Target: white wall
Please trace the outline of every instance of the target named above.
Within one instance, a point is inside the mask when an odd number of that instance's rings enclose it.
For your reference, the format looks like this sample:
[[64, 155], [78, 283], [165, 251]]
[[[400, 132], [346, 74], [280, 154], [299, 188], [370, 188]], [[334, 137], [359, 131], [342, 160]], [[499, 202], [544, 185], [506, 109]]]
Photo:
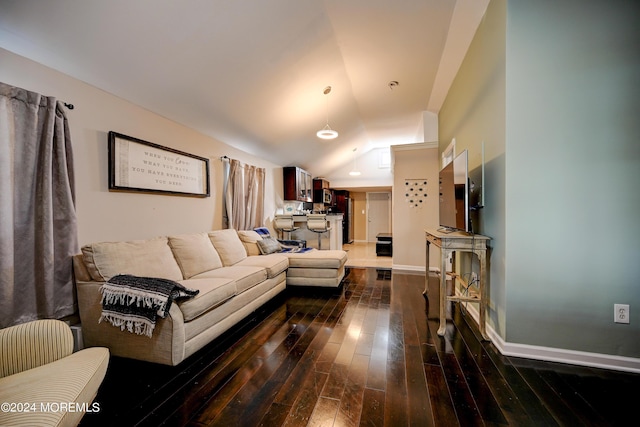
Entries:
[[[282, 168], [247, 154], [176, 123], [61, 73], [0, 48], [0, 81], [74, 104], [76, 109], [67, 111], [74, 155], [79, 244], [84, 244], [97, 241], [147, 238], [160, 235], [195, 232], [222, 228], [222, 164], [219, 159], [223, 155], [266, 168], [265, 222], [269, 223], [276, 208], [282, 200]], [[108, 192], [107, 134], [111, 130], [210, 159], [211, 179], [211, 197], [205, 198]]]

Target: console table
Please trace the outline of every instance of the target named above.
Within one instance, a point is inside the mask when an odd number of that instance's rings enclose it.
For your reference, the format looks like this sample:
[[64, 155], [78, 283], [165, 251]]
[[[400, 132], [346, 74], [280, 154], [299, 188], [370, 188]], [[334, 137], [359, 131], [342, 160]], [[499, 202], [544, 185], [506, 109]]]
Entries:
[[[488, 302], [487, 273], [486, 257], [488, 237], [476, 234], [470, 234], [460, 231], [443, 231], [436, 229], [425, 230], [426, 238], [426, 270], [424, 295], [427, 295], [429, 267], [429, 248], [432, 243], [441, 249], [440, 278], [439, 323], [438, 335], [444, 336], [446, 328], [446, 313], [447, 303], [452, 301], [463, 302], [472, 302], [479, 303], [479, 329], [482, 336], [485, 340], [489, 340], [486, 331], [486, 314]], [[470, 252], [478, 255], [480, 270], [477, 289], [471, 294], [471, 286], [455, 271], [455, 252]], [[447, 276], [451, 276], [453, 281], [458, 280], [470, 291], [467, 296], [447, 295], [447, 288], [446, 284]], [[446, 263], [450, 254], [453, 259], [452, 272], [446, 272]]]

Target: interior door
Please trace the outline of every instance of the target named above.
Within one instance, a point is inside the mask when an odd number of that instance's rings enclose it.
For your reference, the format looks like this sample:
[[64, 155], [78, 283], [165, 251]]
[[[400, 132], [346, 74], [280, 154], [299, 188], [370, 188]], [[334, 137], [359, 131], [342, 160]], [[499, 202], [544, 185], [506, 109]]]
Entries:
[[375, 242], [377, 234], [382, 233], [391, 233], [391, 192], [369, 192], [367, 195], [367, 242]]

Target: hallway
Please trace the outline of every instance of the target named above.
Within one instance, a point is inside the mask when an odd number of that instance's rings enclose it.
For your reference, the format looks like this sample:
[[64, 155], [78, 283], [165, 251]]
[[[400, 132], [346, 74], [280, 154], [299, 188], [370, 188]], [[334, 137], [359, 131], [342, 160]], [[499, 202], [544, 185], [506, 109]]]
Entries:
[[348, 267], [362, 267], [385, 268], [392, 268], [392, 257], [384, 256], [376, 256], [376, 244], [371, 242], [355, 242], [353, 243], [343, 245], [343, 250], [347, 251], [348, 255], [348, 259], [345, 266]]

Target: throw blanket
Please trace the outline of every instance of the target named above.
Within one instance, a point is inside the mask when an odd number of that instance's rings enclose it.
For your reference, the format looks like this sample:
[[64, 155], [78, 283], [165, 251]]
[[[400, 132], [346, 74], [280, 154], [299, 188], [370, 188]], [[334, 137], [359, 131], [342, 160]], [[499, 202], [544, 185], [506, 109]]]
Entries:
[[282, 248], [281, 253], [304, 253], [313, 250], [311, 247], [301, 248], [297, 246], [288, 247], [282, 244]]
[[268, 228], [264, 227], [257, 227], [259, 228], [254, 228], [254, 232], [255, 231], [262, 237], [270, 237], [270, 232]]
[[126, 329], [130, 332], [151, 337], [158, 317], [164, 318], [168, 316], [172, 302], [176, 299], [194, 297], [199, 291], [186, 288], [180, 284], [171, 280], [159, 278], [141, 277], [125, 274], [114, 276], [101, 287], [102, 297], [102, 313], [98, 322], [105, 320], [122, 330]]
[[[282, 250], [279, 252], [286, 253], [288, 252], [293, 253], [304, 253], [312, 250], [314, 248], [308, 247], [300, 247], [299, 242], [287, 240], [278, 240], [282, 246]], [[267, 238], [271, 237], [269, 229], [265, 227], [259, 227], [253, 229], [263, 238]]]

